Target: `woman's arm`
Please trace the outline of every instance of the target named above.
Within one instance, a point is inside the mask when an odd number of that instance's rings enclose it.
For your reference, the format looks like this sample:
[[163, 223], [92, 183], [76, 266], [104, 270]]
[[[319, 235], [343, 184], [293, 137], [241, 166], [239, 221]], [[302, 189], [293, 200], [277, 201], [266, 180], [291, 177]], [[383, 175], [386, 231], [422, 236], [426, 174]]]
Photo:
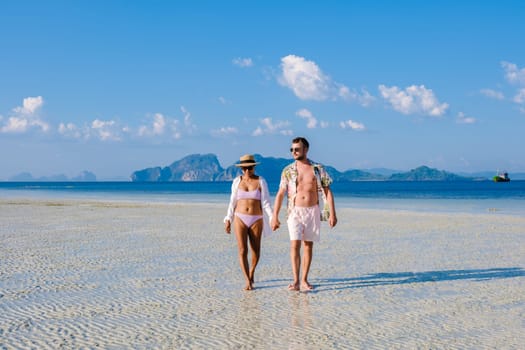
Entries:
[[228, 220], [230, 223], [233, 221], [234, 211], [236, 206], [237, 198], [237, 192], [240, 181], [240, 177], [238, 177], [233, 180], [231, 188], [231, 194], [229, 203], [226, 216], [224, 217], [223, 221], [225, 224]]
[[272, 205], [271, 207], [270, 196], [269, 191], [267, 183], [263, 177], [260, 177], [261, 191], [261, 205], [263, 210], [266, 214], [269, 219], [270, 223], [273, 217]]

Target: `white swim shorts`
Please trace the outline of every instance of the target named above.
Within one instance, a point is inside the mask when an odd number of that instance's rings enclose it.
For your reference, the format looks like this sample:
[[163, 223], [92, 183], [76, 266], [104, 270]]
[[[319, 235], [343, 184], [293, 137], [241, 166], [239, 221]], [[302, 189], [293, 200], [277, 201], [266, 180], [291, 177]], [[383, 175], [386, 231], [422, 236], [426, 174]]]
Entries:
[[310, 207], [301, 207], [295, 206], [288, 215], [287, 221], [290, 240], [300, 240], [318, 242], [320, 241], [320, 210], [318, 205]]

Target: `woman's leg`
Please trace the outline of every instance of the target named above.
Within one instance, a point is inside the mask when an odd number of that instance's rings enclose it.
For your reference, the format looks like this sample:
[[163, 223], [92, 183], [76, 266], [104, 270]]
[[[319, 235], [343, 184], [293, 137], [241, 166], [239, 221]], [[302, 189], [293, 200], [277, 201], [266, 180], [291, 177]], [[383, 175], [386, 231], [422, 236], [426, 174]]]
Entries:
[[249, 228], [237, 217], [235, 217], [234, 222], [234, 230], [237, 241], [238, 249], [239, 261], [241, 269], [245, 278], [246, 282], [245, 290], [249, 290], [253, 289], [252, 283], [250, 279], [249, 270], [248, 257], [247, 259], [248, 251], [248, 234]]
[[252, 284], [254, 283], [254, 273], [257, 265], [260, 258], [261, 242], [263, 226], [263, 221], [264, 220], [260, 219], [253, 224], [250, 228], [248, 232], [248, 236], [250, 244], [251, 250], [251, 267], [249, 273], [249, 277]]

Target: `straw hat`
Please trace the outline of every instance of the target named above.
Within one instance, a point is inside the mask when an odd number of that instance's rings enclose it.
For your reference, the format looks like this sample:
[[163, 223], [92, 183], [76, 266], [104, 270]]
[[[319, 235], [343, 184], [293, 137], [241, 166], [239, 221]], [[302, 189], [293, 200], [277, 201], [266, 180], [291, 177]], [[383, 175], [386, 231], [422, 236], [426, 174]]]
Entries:
[[240, 157], [240, 162], [236, 164], [235, 165], [235, 166], [240, 167], [254, 166], [259, 164], [261, 163], [256, 162], [254, 156], [250, 154], [248, 154]]

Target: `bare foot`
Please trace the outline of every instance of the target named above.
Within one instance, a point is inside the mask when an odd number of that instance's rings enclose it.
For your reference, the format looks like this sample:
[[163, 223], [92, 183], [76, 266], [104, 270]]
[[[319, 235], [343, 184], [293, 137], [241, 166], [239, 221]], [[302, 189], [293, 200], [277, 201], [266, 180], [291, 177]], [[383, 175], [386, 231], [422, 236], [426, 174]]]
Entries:
[[298, 284], [289, 284], [288, 286], [288, 290], [291, 291], [299, 291], [300, 289]]
[[246, 291], [250, 291], [254, 289], [252, 284], [250, 283], [246, 285], [244, 289]]
[[307, 282], [303, 282], [302, 284], [301, 282], [301, 290], [303, 290], [310, 291], [314, 289], [314, 286]]

